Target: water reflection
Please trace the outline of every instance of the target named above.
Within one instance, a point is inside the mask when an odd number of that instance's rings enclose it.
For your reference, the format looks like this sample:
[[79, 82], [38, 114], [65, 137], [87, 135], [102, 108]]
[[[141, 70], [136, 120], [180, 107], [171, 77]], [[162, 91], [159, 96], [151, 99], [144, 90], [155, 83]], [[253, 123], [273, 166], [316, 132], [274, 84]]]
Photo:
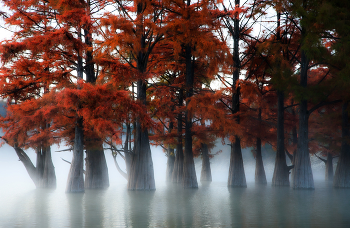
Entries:
[[349, 227], [350, 221], [350, 189], [334, 189], [326, 184], [318, 183], [314, 191], [304, 190], [297, 191], [289, 188], [279, 188], [268, 186], [256, 186], [252, 183], [245, 189], [237, 189], [227, 188], [226, 183], [213, 183], [209, 185], [201, 185], [198, 190], [185, 189], [177, 185], [158, 185], [156, 191], [127, 191], [126, 185], [116, 186], [104, 191], [96, 190], [87, 190], [85, 194], [66, 194], [60, 190], [50, 191], [41, 189], [24, 191], [2, 192], [0, 196], [0, 227], [75, 227], [79, 228], [84, 227], [191, 227], [305, 227]]

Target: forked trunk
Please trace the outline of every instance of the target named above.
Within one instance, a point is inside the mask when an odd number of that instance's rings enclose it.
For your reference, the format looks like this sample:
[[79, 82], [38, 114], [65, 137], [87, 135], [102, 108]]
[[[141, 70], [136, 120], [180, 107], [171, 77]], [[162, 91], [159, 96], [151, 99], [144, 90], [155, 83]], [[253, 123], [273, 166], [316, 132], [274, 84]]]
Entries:
[[336, 188], [350, 188], [350, 146], [348, 142], [350, 133], [349, 128], [349, 123], [348, 118], [349, 120], [348, 111], [348, 102], [343, 103], [342, 112], [342, 139], [341, 150], [333, 181], [333, 186]]
[[84, 178], [83, 174], [84, 150], [83, 130], [82, 123], [82, 118], [77, 118], [77, 122], [75, 128], [75, 137], [74, 141], [73, 158], [71, 164], [67, 182], [66, 191], [66, 193], [69, 193], [84, 192]]
[[231, 187], [242, 187], [246, 188], [247, 187], [244, 169], [242, 156], [240, 140], [236, 135], [236, 139], [234, 143], [231, 147], [230, 167], [229, 168], [228, 186]]
[[283, 91], [277, 91], [278, 101], [278, 110], [277, 114], [278, 118], [277, 123], [277, 149], [275, 161], [275, 166], [272, 181], [272, 186], [288, 186], [290, 185], [289, 180], [289, 170], [286, 163], [286, 159], [284, 145], [284, 96]]
[[85, 188], [88, 189], [104, 189], [109, 187], [109, 178], [107, 165], [105, 156], [102, 143], [100, 142], [95, 142], [97, 143], [96, 147], [91, 147], [86, 149], [86, 156], [85, 161], [86, 161], [85, 184]]
[[259, 138], [257, 138], [257, 142], [256, 157], [255, 175], [255, 184], [260, 185], [266, 185], [267, 183], [266, 176], [265, 172], [262, 158], [261, 145], [261, 139]]
[[202, 163], [201, 176], [200, 181], [203, 182], [211, 182], [212, 180], [211, 169], [210, 165], [210, 161], [209, 154], [208, 145], [204, 143], [202, 143]]
[[41, 149], [38, 149], [37, 154], [37, 167], [35, 167], [26, 153], [20, 148], [16, 146], [14, 146], [17, 155], [22, 163], [25, 167], [30, 177], [34, 183], [37, 189], [38, 188], [56, 188], [56, 181], [55, 170], [52, 162], [51, 155], [50, 147], [45, 148]]

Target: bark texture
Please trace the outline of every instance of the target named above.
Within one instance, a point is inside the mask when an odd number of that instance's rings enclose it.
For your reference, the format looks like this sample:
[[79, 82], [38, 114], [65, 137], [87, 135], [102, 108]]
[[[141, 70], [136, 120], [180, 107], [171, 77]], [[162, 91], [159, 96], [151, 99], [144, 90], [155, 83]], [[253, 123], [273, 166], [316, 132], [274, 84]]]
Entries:
[[335, 173], [333, 182], [333, 186], [336, 188], [350, 188], [350, 146], [348, 142], [350, 134], [349, 127], [348, 105], [348, 101], [343, 104], [342, 111], [342, 140], [340, 156], [338, 162]]
[[210, 163], [209, 153], [208, 146], [208, 145], [204, 143], [201, 145], [202, 149], [202, 165], [200, 181], [203, 182], [211, 182], [212, 180], [211, 170]]
[[84, 147], [83, 130], [82, 123], [83, 119], [79, 118], [78, 117], [75, 129], [75, 136], [73, 153], [73, 157], [68, 177], [66, 189], [66, 193], [72, 193], [83, 192], [85, 191], [84, 186], [83, 165], [84, 157], [84, 153], [83, 151]]
[[287, 166], [284, 145], [284, 96], [283, 91], [277, 91], [278, 101], [278, 110], [277, 114], [278, 118], [277, 123], [277, 150], [276, 154], [274, 171], [272, 181], [272, 186], [288, 186], [290, 185], [289, 180], [289, 169]]
[[101, 142], [97, 142], [98, 145], [95, 147], [91, 147], [86, 149], [86, 157], [85, 159], [86, 163], [85, 184], [85, 188], [88, 189], [104, 189], [109, 187], [109, 178], [107, 165], [104, 152], [102, 143]]
[[230, 165], [229, 169], [228, 186], [231, 187], [242, 187], [246, 188], [247, 187], [244, 169], [242, 156], [240, 140], [236, 135], [236, 140], [231, 149]]
[[257, 142], [256, 157], [255, 175], [255, 184], [260, 185], [266, 185], [267, 183], [266, 175], [265, 172], [262, 158], [261, 145], [261, 139], [259, 138], [257, 138]]

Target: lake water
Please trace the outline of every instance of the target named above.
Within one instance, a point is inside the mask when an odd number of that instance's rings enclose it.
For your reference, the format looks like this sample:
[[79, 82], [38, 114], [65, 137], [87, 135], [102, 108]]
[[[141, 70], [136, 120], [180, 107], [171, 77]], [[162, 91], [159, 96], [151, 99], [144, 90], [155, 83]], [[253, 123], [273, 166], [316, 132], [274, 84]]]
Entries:
[[92, 190], [87, 190], [85, 194], [66, 194], [60, 189], [55, 190], [31, 189], [8, 189], [0, 194], [0, 227], [41, 227], [45, 228], [54, 227], [191, 227], [340, 227], [350, 227], [350, 190], [340, 189], [334, 189], [321, 181], [315, 183], [316, 190], [293, 190], [289, 188], [275, 188], [270, 186], [260, 187], [256, 186], [252, 183], [248, 183], [248, 189], [233, 189], [227, 188], [226, 183], [213, 183], [209, 185], [200, 185], [198, 190], [187, 189], [174, 185], [157, 185], [157, 190], [152, 192], [127, 191], [126, 184], [115, 185], [104, 191]]

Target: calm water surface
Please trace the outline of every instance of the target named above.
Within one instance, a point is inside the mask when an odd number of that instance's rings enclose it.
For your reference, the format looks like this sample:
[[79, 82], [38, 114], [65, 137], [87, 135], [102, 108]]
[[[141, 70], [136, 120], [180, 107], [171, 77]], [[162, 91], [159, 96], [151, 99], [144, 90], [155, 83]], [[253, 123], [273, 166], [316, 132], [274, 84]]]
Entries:
[[167, 186], [158, 184], [156, 192], [139, 192], [126, 190], [126, 185], [114, 186], [105, 191], [90, 190], [83, 194], [65, 194], [61, 188], [53, 191], [38, 189], [25, 191], [18, 189], [14, 189], [3, 192], [0, 196], [0, 226], [5, 228], [14, 227], [126, 227], [350, 227], [350, 190], [334, 189], [321, 182], [317, 182], [315, 191], [305, 190], [296, 191], [289, 188], [256, 187], [253, 183], [249, 184], [247, 189], [230, 189], [226, 187], [226, 183], [213, 183], [209, 185], [201, 185], [198, 190], [184, 189], [173, 185]]

